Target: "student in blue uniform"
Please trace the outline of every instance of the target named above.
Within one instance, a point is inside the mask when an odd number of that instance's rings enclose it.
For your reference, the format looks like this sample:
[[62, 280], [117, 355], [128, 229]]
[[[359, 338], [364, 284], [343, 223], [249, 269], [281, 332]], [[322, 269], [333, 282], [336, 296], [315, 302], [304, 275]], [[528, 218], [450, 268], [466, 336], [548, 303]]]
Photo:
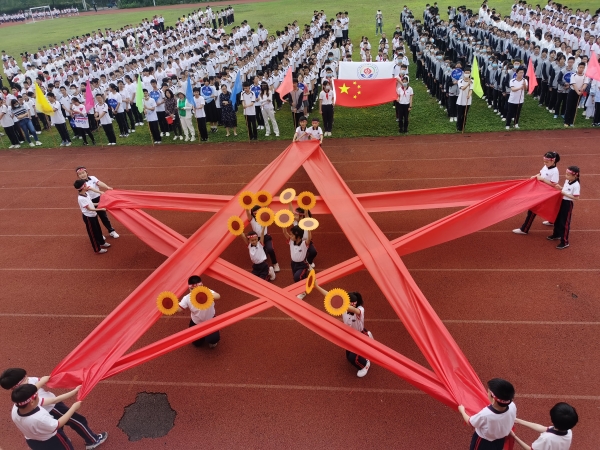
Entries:
[[504, 379], [495, 378], [487, 382], [487, 390], [488, 398], [491, 404], [485, 407], [479, 412], [472, 416], [466, 414], [464, 405], [458, 405], [458, 410], [467, 424], [472, 426], [475, 430], [471, 441], [470, 450], [503, 450], [505, 439], [510, 433], [515, 421], [517, 413], [517, 408], [513, 402], [515, 390], [512, 384]]
[[569, 450], [572, 439], [572, 433], [571, 429], [578, 423], [578, 415], [574, 407], [564, 402], [559, 402], [550, 411], [550, 416], [553, 426], [549, 427], [535, 423], [525, 421], [517, 418], [514, 423], [522, 425], [535, 431], [541, 433], [538, 439], [530, 445], [527, 444], [511, 431], [511, 435], [515, 438], [516, 443], [524, 450]]
[[[556, 165], [560, 160], [560, 155], [556, 152], [548, 152], [543, 156], [544, 165], [538, 174], [533, 176], [532, 178], [536, 178], [548, 181], [550, 185], [554, 186], [558, 184], [559, 178], [559, 172]], [[513, 233], [525, 235], [528, 234], [530, 228], [536, 216], [536, 214], [529, 210], [526, 217], [525, 221], [521, 227], [513, 230]], [[553, 223], [544, 220], [543, 224], [552, 227]]]

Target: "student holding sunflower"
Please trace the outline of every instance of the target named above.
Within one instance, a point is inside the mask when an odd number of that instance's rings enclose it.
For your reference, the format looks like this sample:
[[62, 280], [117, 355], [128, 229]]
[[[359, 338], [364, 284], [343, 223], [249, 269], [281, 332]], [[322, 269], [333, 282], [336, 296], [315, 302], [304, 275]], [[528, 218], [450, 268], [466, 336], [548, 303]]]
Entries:
[[[181, 299], [177, 312], [185, 310], [190, 310], [191, 316], [189, 327], [193, 327], [215, 317], [215, 311], [214, 300], [206, 303], [210, 305], [205, 309], [199, 308], [197, 302], [192, 300], [191, 297], [192, 293], [199, 287], [203, 287], [201, 277], [197, 275], [192, 275], [188, 280], [189, 293]], [[220, 340], [220, 333], [218, 330], [210, 334], [193, 342], [194, 346], [198, 347], [202, 346], [204, 342], [208, 343], [209, 348], [215, 348]], [[212, 293], [212, 299], [216, 300], [220, 300], [220, 295], [214, 291], [204, 288]]]

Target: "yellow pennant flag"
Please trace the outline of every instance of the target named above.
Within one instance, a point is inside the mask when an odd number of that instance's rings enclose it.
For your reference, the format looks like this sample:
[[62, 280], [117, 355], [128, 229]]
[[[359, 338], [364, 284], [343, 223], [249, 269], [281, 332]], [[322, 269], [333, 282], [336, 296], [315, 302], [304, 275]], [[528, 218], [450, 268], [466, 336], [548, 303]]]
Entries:
[[471, 69], [472, 78], [474, 83], [473, 90], [480, 98], [484, 95], [480, 79], [480, 77], [477, 59], [476, 57], [473, 57], [472, 70]]
[[43, 113], [49, 115], [51, 115], [55, 112], [47, 99], [45, 95], [37, 83], [34, 83], [35, 88], [36, 102], [36, 110]]

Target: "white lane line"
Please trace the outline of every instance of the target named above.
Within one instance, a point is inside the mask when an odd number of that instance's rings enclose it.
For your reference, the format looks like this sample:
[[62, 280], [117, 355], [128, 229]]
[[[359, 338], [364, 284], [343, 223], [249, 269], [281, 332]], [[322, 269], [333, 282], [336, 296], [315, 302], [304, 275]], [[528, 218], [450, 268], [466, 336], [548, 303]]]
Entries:
[[[148, 381], [135, 379], [133, 380], [104, 380], [99, 384], [120, 385], [155, 386], [178, 387], [214, 388], [237, 389], [258, 389], [275, 390], [308, 391], [347, 392], [364, 393], [378, 393], [402, 395], [427, 395], [423, 392], [418, 390], [408, 389], [361, 388], [342, 386], [304, 385], [286, 385], [264, 384], [240, 383], [223, 383], [172, 381]], [[571, 394], [550, 394], [528, 393], [518, 393], [516, 398], [546, 399], [559, 399], [582, 400], [596, 401], [600, 400], [600, 396], [575, 395]]]

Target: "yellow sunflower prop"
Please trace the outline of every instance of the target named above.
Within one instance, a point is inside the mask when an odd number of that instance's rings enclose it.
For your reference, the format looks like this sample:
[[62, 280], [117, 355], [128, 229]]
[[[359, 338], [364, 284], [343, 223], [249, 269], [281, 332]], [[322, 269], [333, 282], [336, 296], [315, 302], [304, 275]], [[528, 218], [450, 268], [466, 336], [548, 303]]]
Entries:
[[214, 297], [210, 289], [205, 286], [198, 286], [191, 291], [190, 296], [190, 300], [193, 306], [198, 309], [203, 310], [208, 309], [212, 305], [214, 301]]
[[264, 207], [259, 209], [256, 213], [256, 219], [257, 223], [263, 227], [268, 227], [274, 222], [275, 218], [275, 214], [269, 207]]
[[350, 303], [350, 298], [347, 292], [342, 289], [336, 288], [328, 292], [329, 293], [325, 296], [324, 305], [326, 310], [330, 315], [335, 316], [339, 316], [345, 312], [346, 312]]
[[316, 279], [316, 274], [314, 269], [312, 269], [309, 273], [306, 280], [305, 293], [310, 294], [313, 289], [315, 285]]
[[279, 199], [282, 204], [287, 204], [292, 202], [296, 196], [296, 192], [293, 188], [290, 188], [286, 189], [280, 194]]
[[279, 210], [275, 215], [275, 221], [276, 225], [282, 228], [286, 228], [293, 224], [294, 219], [294, 216], [292, 212], [288, 210]]
[[269, 205], [272, 201], [272, 196], [269, 192], [265, 190], [260, 190], [262, 191], [258, 191], [255, 195], [255, 199], [256, 203], [257, 204], [262, 207], [265, 207]]
[[178, 301], [179, 303], [178, 297], [174, 293], [167, 291], [160, 293], [157, 299], [157, 306], [160, 312], [165, 315], [172, 315], [176, 313], [179, 306]]
[[228, 220], [228, 229], [230, 233], [236, 236], [237, 236], [241, 235], [244, 231], [244, 224], [241, 218], [237, 216], [231, 216]]
[[239, 204], [245, 209], [251, 209], [256, 203], [256, 201], [255, 194], [249, 191], [243, 191], [239, 196], [238, 201], [239, 199]]
[[301, 220], [300, 220], [298, 224], [300, 228], [307, 231], [311, 231], [316, 229], [319, 225], [319, 223], [316, 219], [312, 218], [305, 218]]
[[298, 195], [296, 199], [296, 204], [297, 202], [298, 207], [302, 208], [306, 210], [309, 210], [315, 207], [316, 203], [316, 199], [313, 193], [306, 191]]

